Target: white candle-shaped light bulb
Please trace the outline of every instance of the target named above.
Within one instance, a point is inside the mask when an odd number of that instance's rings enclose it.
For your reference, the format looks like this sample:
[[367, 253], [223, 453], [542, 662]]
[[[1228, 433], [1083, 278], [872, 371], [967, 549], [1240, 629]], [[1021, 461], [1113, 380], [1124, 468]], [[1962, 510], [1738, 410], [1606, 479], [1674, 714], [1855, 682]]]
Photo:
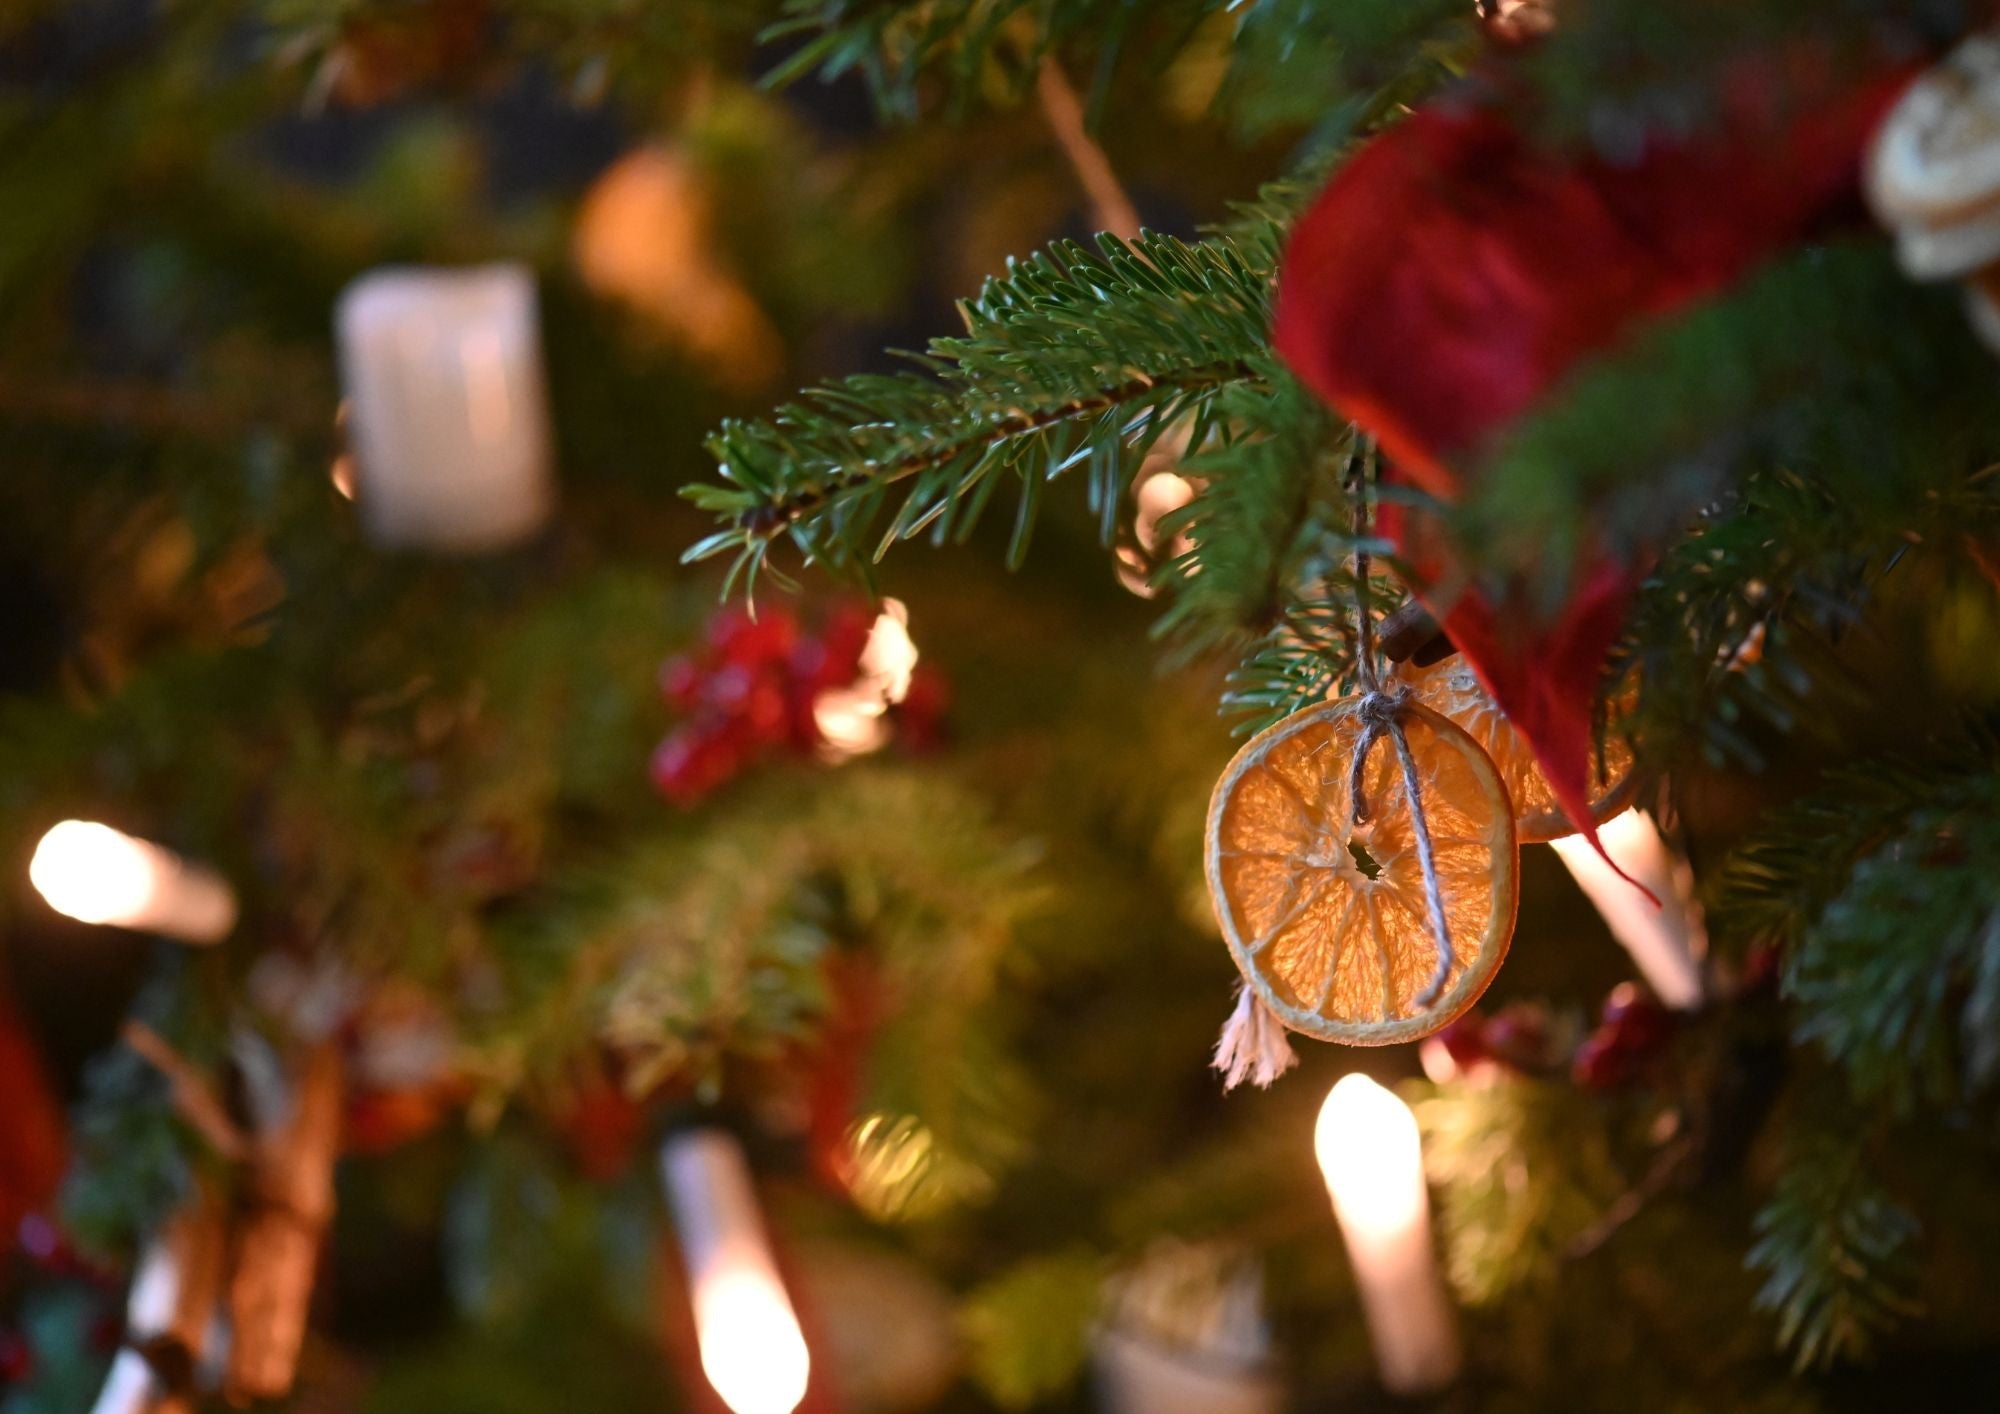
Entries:
[[335, 318], [353, 459], [350, 488], [371, 537], [379, 544], [469, 552], [499, 548], [527, 537], [547, 519], [553, 501], [547, 404], [533, 273], [516, 263], [464, 269], [392, 268], [373, 271], [352, 282], [340, 299]]
[[719, 1130], [694, 1130], [674, 1136], [662, 1147], [661, 1164], [666, 1194], [686, 1266], [703, 1373], [734, 1414], [789, 1414], [805, 1397], [811, 1365], [803, 1335], [769, 1248], [744, 1152], [734, 1138]]
[[1400, 1395], [1441, 1389], [1456, 1377], [1462, 1361], [1455, 1320], [1438, 1270], [1430, 1226], [1419, 1133], [1413, 1114], [1398, 1097], [1366, 1076], [1351, 1073], [1333, 1087], [1322, 1107], [1315, 1130], [1315, 1149], [1343, 1234], [1385, 1388]]
[[220, 876], [163, 848], [95, 822], [68, 819], [50, 828], [39, 842], [29, 865], [29, 880], [53, 910], [80, 921], [159, 933], [192, 943], [212, 943], [226, 936], [237, 921], [234, 893]]
[[1678, 1011], [1699, 1008], [1705, 995], [1700, 959], [1706, 948], [1705, 923], [1693, 897], [1691, 872], [1666, 842], [1651, 817], [1635, 809], [1625, 811], [1598, 829], [1606, 855], [1659, 900], [1657, 905], [1629, 881], [1619, 876], [1580, 834], [1551, 842], [1553, 847], [1615, 936], [1631, 955], [1638, 971], [1663, 1004]]

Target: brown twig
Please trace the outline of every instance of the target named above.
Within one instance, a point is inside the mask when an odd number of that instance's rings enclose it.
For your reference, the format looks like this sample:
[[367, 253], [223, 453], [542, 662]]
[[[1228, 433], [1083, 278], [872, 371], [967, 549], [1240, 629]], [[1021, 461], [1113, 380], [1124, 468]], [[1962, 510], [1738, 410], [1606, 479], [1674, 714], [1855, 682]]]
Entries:
[[1116, 175], [1104, 150], [1087, 131], [1082, 105], [1066, 75], [1053, 57], [1043, 59], [1037, 75], [1038, 93], [1044, 116], [1090, 201], [1097, 226], [1129, 242], [1137, 237], [1141, 228], [1139, 212]]
[[249, 1139], [230, 1117], [225, 1106], [204, 1075], [161, 1035], [142, 1021], [127, 1019], [120, 1034], [127, 1045], [169, 1081], [171, 1102], [176, 1112], [222, 1157], [232, 1160], [243, 1160], [249, 1152]]

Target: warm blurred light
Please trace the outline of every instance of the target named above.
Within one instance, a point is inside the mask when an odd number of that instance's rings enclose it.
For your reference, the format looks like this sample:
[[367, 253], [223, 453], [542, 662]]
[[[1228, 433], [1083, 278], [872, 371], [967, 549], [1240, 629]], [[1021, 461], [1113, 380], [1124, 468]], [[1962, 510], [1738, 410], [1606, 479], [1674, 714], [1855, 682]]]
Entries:
[[919, 655], [908, 629], [908, 609], [900, 600], [890, 598], [883, 601], [883, 608], [873, 625], [860, 659], [862, 683], [876, 688], [890, 705], [905, 700]]
[[906, 698], [919, 654], [908, 630], [908, 609], [900, 600], [884, 599], [883, 608], [873, 624], [858, 663], [859, 675], [853, 685], [825, 690], [813, 701], [814, 720], [822, 738], [822, 755], [835, 763], [877, 750], [886, 745], [891, 734], [885, 716], [888, 707]]
[[79, 921], [159, 932], [191, 942], [213, 942], [226, 935], [235, 923], [235, 900], [226, 883], [211, 872], [184, 861], [171, 852], [98, 823], [67, 819], [51, 828], [39, 842], [29, 865], [30, 882], [54, 910]]
[[344, 453], [334, 458], [330, 468], [330, 480], [333, 487], [344, 500], [353, 501], [356, 493], [356, 483], [354, 461], [350, 455]]
[[[1194, 499], [1195, 487], [1193, 482], [1175, 472], [1158, 472], [1141, 481], [1136, 491], [1135, 535], [1142, 547], [1150, 553], [1158, 552], [1161, 542], [1159, 523], [1166, 515], [1187, 505]], [[1180, 553], [1185, 544], [1177, 539], [1174, 553]]]
[[1427, 1079], [1441, 1086], [1456, 1080], [1461, 1076], [1461, 1069], [1447, 1045], [1436, 1036], [1426, 1037], [1419, 1045], [1418, 1056], [1420, 1065]]
[[29, 869], [31, 882], [54, 910], [81, 921], [96, 924], [128, 923], [146, 912], [157, 890], [159, 869], [152, 848], [102, 824], [68, 819], [47, 830], [36, 848]]
[[1157, 567], [1186, 553], [1191, 544], [1183, 533], [1175, 535], [1170, 542], [1160, 533], [1160, 521], [1193, 500], [1199, 488], [1196, 482], [1168, 468], [1177, 465], [1184, 445], [1178, 438], [1174, 445], [1154, 449], [1133, 483], [1134, 505], [1133, 538], [1136, 543], [1117, 546], [1115, 571], [1123, 587], [1141, 598], [1151, 598], [1156, 591], [1151, 577]]
[[661, 1150], [661, 1174], [686, 1268], [702, 1367], [711, 1384], [734, 1414], [789, 1414], [804, 1398], [810, 1374], [810, 1355], [769, 1247], [747, 1160], [736, 1138], [718, 1129], [698, 1129], [672, 1135]]
[[1421, 1220], [1426, 1206], [1419, 1133], [1413, 1113], [1396, 1095], [1366, 1076], [1356, 1073], [1344, 1077], [1332, 1088], [1320, 1111], [1314, 1138], [1316, 1156], [1343, 1223], [1370, 1232], [1400, 1231]]
[[1366, 1076], [1350, 1073], [1333, 1087], [1320, 1111], [1314, 1139], [1317, 1160], [1327, 1182], [1361, 1298], [1382, 1384], [1393, 1393], [1416, 1394], [1441, 1388], [1454, 1380], [1462, 1362], [1454, 1315], [1444, 1291], [1431, 1234], [1419, 1132], [1414, 1115], [1399, 1098]]
[[830, 761], [837, 762], [875, 751], [887, 744], [891, 732], [884, 716], [885, 705], [879, 696], [853, 687], [824, 691], [813, 702], [815, 724], [822, 738], [822, 754]]
[[587, 287], [640, 313], [656, 330], [701, 359], [706, 373], [729, 388], [754, 389], [777, 377], [783, 364], [783, 342], [759, 303], [718, 257], [712, 184], [700, 166], [673, 149], [647, 145], [626, 154], [604, 171], [586, 193], [573, 228], [571, 254]]
[[734, 1414], [789, 1414], [804, 1399], [810, 1374], [810, 1358], [797, 1319], [782, 1287], [765, 1271], [756, 1269], [724, 1270], [704, 1274], [696, 1283], [693, 1301], [702, 1366], [707, 1378]]
[[1705, 989], [1700, 959], [1706, 948], [1705, 922], [1692, 894], [1692, 879], [1687, 864], [1672, 851], [1649, 814], [1629, 809], [1598, 828], [1604, 855], [1658, 900], [1657, 904], [1607, 863], [1580, 833], [1552, 842], [1552, 847], [1602, 916], [1609, 930], [1630, 953], [1639, 972], [1664, 1005], [1681, 1011], [1700, 1007]]

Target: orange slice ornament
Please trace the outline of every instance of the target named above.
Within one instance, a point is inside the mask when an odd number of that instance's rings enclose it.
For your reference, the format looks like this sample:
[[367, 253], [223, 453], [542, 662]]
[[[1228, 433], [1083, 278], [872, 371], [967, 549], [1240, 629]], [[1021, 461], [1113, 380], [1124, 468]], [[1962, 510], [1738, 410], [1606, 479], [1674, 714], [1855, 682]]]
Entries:
[[1360, 697], [1302, 709], [1244, 744], [1223, 774], [1212, 797], [1206, 832], [1205, 871], [1220, 928], [1250, 991], [1290, 1030], [1349, 1045], [1384, 1045], [1416, 1040], [1444, 1026], [1472, 1005], [1491, 982], [1512, 940], [1518, 896], [1518, 850], [1513, 807], [1495, 765], [1476, 739], [1436, 711], [1410, 699], [1399, 709], [1431, 843], [1451, 955], [1439, 983], [1439, 955], [1409, 797], [1393, 734], [1384, 732], [1371, 748], [1361, 781], [1366, 809], [1358, 822], [1350, 784], [1354, 755], [1369, 734]]
[[[1427, 668], [1403, 663], [1394, 669], [1395, 678], [1409, 686], [1415, 701], [1431, 708], [1468, 732], [1490, 756], [1511, 802], [1520, 844], [1544, 843], [1576, 833], [1578, 827], [1563, 810], [1527, 744], [1463, 659], [1454, 656]], [[1604, 823], [1627, 807], [1635, 790], [1634, 754], [1629, 742], [1615, 731], [1606, 733], [1591, 808], [1594, 825]], [[1612, 703], [1613, 718], [1619, 715], [1620, 701]]]

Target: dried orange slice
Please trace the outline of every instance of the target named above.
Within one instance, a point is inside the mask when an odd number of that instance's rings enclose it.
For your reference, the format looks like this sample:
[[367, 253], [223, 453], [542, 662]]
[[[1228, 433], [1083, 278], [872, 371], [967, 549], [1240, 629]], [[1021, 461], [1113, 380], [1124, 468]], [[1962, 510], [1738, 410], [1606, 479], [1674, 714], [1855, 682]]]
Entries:
[[1351, 762], [1366, 730], [1356, 698], [1301, 710], [1246, 743], [1226, 769], [1212, 797], [1206, 833], [1206, 875], [1221, 930], [1250, 988], [1290, 1029], [1351, 1045], [1384, 1045], [1421, 1038], [1457, 1017], [1482, 994], [1505, 955], [1513, 931], [1517, 899], [1517, 852], [1513, 812], [1494, 763], [1473, 737], [1436, 712], [1412, 701], [1401, 719], [1419, 778], [1420, 797], [1432, 842], [1453, 957], [1442, 985], [1428, 1001], [1439, 959], [1397, 749], [1386, 734], [1373, 748], [1363, 778], [1368, 818], [1357, 826], [1350, 793]]
[[[1425, 669], [1404, 663], [1396, 668], [1396, 677], [1409, 686], [1416, 701], [1435, 710], [1470, 733], [1492, 759], [1513, 805], [1519, 844], [1543, 843], [1575, 833], [1578, 827], [1563, 810], [1525, 742], [1462, 658], [1451, 658]], [[1625, 808], [1634, 790], [1633, 752], [1628, 741], [1616, 732], [1606, 733], [1592, 805], [1593, 822], [1600, 825]]]

